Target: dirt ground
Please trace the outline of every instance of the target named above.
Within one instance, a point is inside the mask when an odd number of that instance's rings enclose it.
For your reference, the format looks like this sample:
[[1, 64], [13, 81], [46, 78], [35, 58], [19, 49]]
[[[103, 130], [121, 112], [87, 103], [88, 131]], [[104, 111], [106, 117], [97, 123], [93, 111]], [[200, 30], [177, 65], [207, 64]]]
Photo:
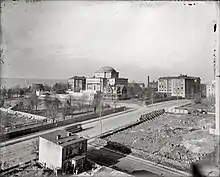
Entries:
[[22, 126], [36, 123], [41, 122], [33, 119], [28, 119], [28, 118], [24, 116], [22, 117], [18, 116], [8, 113], [1, 111], [0, 110], [1, 122], [0, 120], [1, 131], [4, 131], [4, 128], [8, 127], [12, 127], [11, 128], [16, 126], [20, 127], [19, 126], [23, 127]]
[[29, 161], [33, 160], [37, 158], [37, 152], [36, 154], [37, 146], [37, 138], [35, 138], [28, 140], [24, 141], [14, 144], [6, 146], [0, 147], [0, 160], [2, 164], [2, 169], [6, 169]]
[[31, 177], [29, 176], [33, 177], [31, 176], [36, 177], [55, 177], [55, 174], [52, 173], [48, 171], [43, 170], [43, 169], [34, 163], [30, 165], [24, 169], [21, 169], [20, 171], [5, 175], [5, 177]]
[[186, 115], [166, 114], [161, 116], [153, 122], [145, 122], [135, 127], [126, 130], [122, 132], [117, 133], [105, 138], [105, 140], [118, 142], [128, 146], [136, 151], [137, 155], [141, 153], [142, 158], [144, 154], [149, 157], [149, 156], [154, 155], [150, 158], [165, 159], [164, 161], [175, 166], [179, 165], [187, 171], [190, 167], [191, 163], [202, 159], [208, 154], [214, 151], [215, 143], [214, 136], [210, 135], [204, 128], [203, 125], [206, 128], [212, 125], [214, 121], [214, 117], [210, 115], [202, 115], [198, 116]]
[[201, 101], [201, 103], [196, 103], [198, 104], [193, 103], [186, 105], [182, 106], [182, 108], [191, 109], [200, 109], [207, 110], [209, 112], [215, 112], [215, 107], [214, 103], [208, 102], [208, 101], [204, 99], [204, 100]]

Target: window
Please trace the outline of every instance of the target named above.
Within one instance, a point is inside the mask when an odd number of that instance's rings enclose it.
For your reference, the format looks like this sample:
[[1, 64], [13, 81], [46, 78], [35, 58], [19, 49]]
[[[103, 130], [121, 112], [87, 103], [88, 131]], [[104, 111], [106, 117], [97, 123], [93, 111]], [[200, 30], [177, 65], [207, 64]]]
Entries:
[[94, 86], [94, 90], [96, 90], [96, 86]]

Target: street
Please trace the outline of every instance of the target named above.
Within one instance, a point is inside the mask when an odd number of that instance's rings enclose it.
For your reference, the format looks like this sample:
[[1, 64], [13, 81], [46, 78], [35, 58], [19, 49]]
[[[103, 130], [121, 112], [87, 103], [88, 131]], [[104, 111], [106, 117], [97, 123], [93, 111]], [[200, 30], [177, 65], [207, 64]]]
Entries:
[[[124, 114], [113, 116], [107, 119], [103, 119], [102, 122], [102, 133], [115, 129], [136, 121], [139, 119], [142, 114], [148, 113], [153, 111], [157, 109], [163, 109], [171, 107], [177, 106], [177, 104], [176, 100], [172, 100], [174, 101], [163, 102], [161, 103], [157, 103], [151, 106], [140, 106], [136, 104], [124, 103], [118, 103], [120, 104], [127, 105], [125, 106], [136, 108], [137, 110]], [[95, 121], [97, 122], [94, 122], [82, 125], [82, 128], [87, 130], [85, 130], [78, 133], [78, 134], [87, 138], [91, 138], [96, 136], [100, 134], [101, 130], [100, 121]], [[179, 100], [178, 102], [178, 106], [186, 104], [191, 102], [188, 100]]]
[[[39, 132], [38, 133], [19, 138], [4, 142], [0, 144], [0, 152], [2, 160], [5, 161], [10, 162], [9, 166], [12, 166], [17, 164], [18, 162], [23, 163], [27, 161], [27, 156], [29, 161], [30, 160], [36, 158], [36, 153], [33, 152], [34, 148], [32, 144], [37, 140], [36, 138], [41, 135], [50, 132], [60, 129], [63, 129], [68, 127], [74, 125], [74, 124], [66, 126], [65, 126], [45, 131]], [[163, 109], [168, 107], [172, 107], [176, 105], [176, 101], [170, 101], [168, 102], [158, 103], [153, 106], [149, 107], [143, 106], [138, 106], [135, 104], [128, 104], [127, 106], [135, 109], [136, 110], [124, 113], [117, 113], [115, 114], [102, 117], [103, 121], [103, 133], [107, 131], [112, 130], [125, 125], [133, 122], [139, 119], [140, 115], [146, 113], [153, 111], [155, 109]], [[80, 135], [89, 138], [91, 138], [100, 134], [100, 125], [99, 118], [96, 118], [98, 119], [86, 121], [81, 123], [84, 130], [78, 133]], [[180, 102], [179, 100], [179, 105], [185, 104], [189, 102], [188, 100], [181, 100]], [[13, 158], [13, 161], [8, 160]]]

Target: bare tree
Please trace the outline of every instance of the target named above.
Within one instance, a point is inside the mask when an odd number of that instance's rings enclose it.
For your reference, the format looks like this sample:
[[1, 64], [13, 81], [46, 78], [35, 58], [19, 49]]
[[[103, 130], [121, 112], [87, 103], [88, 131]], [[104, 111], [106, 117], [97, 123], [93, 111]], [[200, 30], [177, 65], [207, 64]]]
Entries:
[[35, 106], [35, 111], [39, 110], [38, 109], [38, 105], [39, 101], [37, 95], [36, 94], [32, 94], [30, 98], [30, 103], [31, 109], [33, 112]]

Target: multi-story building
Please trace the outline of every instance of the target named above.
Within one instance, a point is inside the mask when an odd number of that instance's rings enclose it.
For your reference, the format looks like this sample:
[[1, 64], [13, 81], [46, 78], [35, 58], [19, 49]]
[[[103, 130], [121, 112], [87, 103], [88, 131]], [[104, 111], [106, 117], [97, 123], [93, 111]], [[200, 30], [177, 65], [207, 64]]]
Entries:
[[193, 98], [199, 95], [201, 95], [200, 90], [200, 83], [201, 79], [198, 77], [192, 77], [185, 75], [179, 75], [181, 76], [167, 77], [160, 77], [158, 81], [158, 92], [163, 93], [167, 95], [176, 96], [180, 96], [184, 98]]
[[86, 160], [87, 146], [87, 139], [82, 138], [75, 134], [73, 134], [64, 130], [56, 130], [58, 131], [51, 132], [40, 136], [39, 139], [39, 162], [44, 165], [44, 166], [56, 171], [69, 171], [76, 174], [83, 171]]
[[128, 84], [128, 79], [126, 78], [119, 78], [119, 72], [117, 72], [114, 68], [107, 66], [103, 66], [105, 67], [102, 67], [96, 71], [94, 77], [86, 79], [86, 89], [88, 90], [92, 90], [99, 91], [103, 93], [104, 93], [104, 97], [111, 97], [121, 95], [123, 94], [124, 95], [127, 93], [126, 88]]
[[95, 78], [108, 78], [106, 79], [113, 78], [119, 78], [119, 72], [118, 72], [113, 68], [109, 66], [104, 66], [102, 67], [95, 72]]
[[75, 76], [71, 78], [69, 78], [68, 83], [68, 89], [72, 90], [70, 91], [79, 92], [85, 90], [86, 90], [86, 77], [82, 76]]
[[97, 78], [93, 77], [91, 78], [86, 78], [86, 89], [88, 90], [92, 90], [98, 92], [103, 92], [104, 90], [105, 84], [106, 86], [107, 80], [104, 78]]
[[206, 95], [207, 99], [212, 100], [214, 100], [215, 96], [215, 81], [211, 81], [213, 82], [206, 84]]

